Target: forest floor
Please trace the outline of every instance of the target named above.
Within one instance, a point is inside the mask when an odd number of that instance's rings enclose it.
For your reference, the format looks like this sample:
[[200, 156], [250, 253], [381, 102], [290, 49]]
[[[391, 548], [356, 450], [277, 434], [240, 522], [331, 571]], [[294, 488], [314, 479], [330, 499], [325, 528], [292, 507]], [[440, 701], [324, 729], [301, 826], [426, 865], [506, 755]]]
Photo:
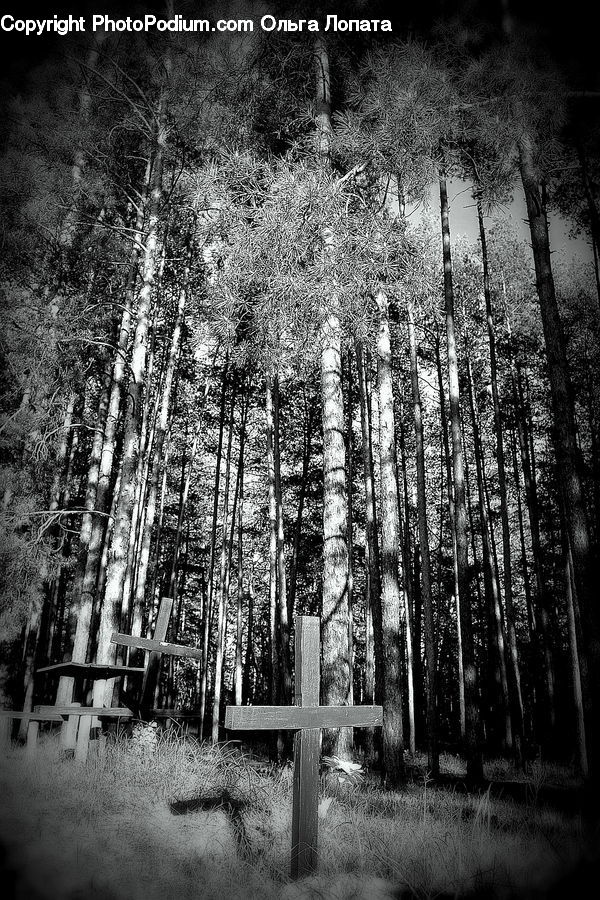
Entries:
[[[394, 898], [490, 897], [496, 898], [588, 897], [585, 879], [592, 874], [597, 885], [600, 863], [577, 807], [577, 785], [567, 771], [538, 764], [527, 780], [500, 762], [487, 764], [488, 785], [473, 793], [460, 790], [462, 767], [455, 757], [442, 757], [445, 785], [435, 787], [424, 772], [414, 767], [412, 781], [402, 792], [384, 792], [368, 778], [355, 786], [324, 776], [319, 814], [319, 874], [294, 884], [288, 878], [291, 837], [291, 768], [258, 768], [232, 744], [209, 748], [165, 733], [154, 755], [135, 753], [125, 740], [109, 745], [103, 759], [95, 758], [82, 765], [61, 756], [56, 736], [43, 736], [35, 760], [27, 761], [24, 749], [15, 744], [0, 762], [0, 871], [9, 900], [255, 900], [317, 900], [390, 900]], [[513, 797], [515, 784], [521, 785], [518, 798]]]

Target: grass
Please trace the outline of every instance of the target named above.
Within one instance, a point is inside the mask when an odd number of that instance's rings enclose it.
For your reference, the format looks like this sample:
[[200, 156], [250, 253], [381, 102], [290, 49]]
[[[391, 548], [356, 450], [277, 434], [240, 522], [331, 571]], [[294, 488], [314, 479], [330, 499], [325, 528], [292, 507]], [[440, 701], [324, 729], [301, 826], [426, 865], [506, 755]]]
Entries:
[[[27, 762], [24, 751], [15, 745], [0, 765], [0, 789], [3, 801], [0, 817], [0, 842], [6, 850], [6, 866], [15, 880], [13, 896], [30, 900], [164, 900], [168, 899], [251, 900], [255, 898], [368, 900], [410, 895], [424, 900], [443, 896], [540, 897], [565, 873], [586, 859], [586, 842], [579, 818], [536, 804], [536, 780], [542, 776], [535, 772], [529, 802], [519, 804], [484, 793], [471, 795], [433, 787], [424, 769], [402, 792], [383, 792], [372, 778], [354, 785], [323, 775], [318, 874], [298, 884], [289, 883], [289, 872], [292, 769], [259, 769], [233, 745], [206, 747], [164, 731], [153, 754], [135, 751], [125, 738], [108, 745], [104, 759], [92, 759], [84, 766], [61, 757], [56, 739], [44, 738], [34, 762]], [[442, 758], [442, 769], [449, 774], [462, 774], [460, 760]], [[547, 771], [543, 778], [568, 778], [568, 772]], [[492, 763], [488, 774], [500, 775], [500, 763]]]

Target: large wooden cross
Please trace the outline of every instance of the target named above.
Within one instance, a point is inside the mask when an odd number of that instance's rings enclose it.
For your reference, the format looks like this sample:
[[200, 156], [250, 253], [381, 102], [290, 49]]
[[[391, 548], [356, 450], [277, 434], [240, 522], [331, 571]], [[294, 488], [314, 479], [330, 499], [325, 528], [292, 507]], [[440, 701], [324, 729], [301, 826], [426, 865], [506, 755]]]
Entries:
[[153, 636], [151, 639], [114, 632], [111, 637], [111, 642], [117, 644], [151, 651], [145, 668], [140, 701], [140, 712], [145, 717], [150, 714], [153, 705], [154, 691], [157, 679], [161, 655], [168, 655], [192, 658], [198, 660], [202, 660], [202, 650], [180, 645], [165, 642], [173, 601], [170, 597], [162, 597]]
[[381, 725], [383, 716], [381, 706], [319, 706], [320, 680], [320, 650], [319, 617], [299, 616], [295, 618], [295, 694], [293, 706], [227, 706], [225, 726], [233, 730], [296, 730], [294, 741], [291, 877], [298, 878], [315, 870], [317, 858], [320, 737], [322, 728], [331, 728]]

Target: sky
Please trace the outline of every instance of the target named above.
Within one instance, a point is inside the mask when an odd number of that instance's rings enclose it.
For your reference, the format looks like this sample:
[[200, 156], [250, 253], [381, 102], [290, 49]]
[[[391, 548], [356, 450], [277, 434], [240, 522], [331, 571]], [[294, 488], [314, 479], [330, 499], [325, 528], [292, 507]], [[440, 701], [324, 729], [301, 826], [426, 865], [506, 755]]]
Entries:
[[[587, 236], [583, 235], [574, 239], [569, 236], [570, 227], [568, 221], [555, 212], [549, 212], [549, 226], [551, 249], [563, 262], [568, 262], [573, 258], [590, 266], [590, 275], [593, 275], [593, 252]], [[449, 197], [451, 229], [454, 234], [463, 234], [474, 241], [479, 238], [479, 229], [476, 210], [470, 187], [466, 182], [455, 179], [450, 182], [448, 191]], [[514, 185], [514, 198], [509, 205], [497, 208], [493, 213], [492, 219], [505, 218], [513, 225], [519, 238], [526, 244], [530, 245], [530, 239], [525, 199], [520, 183]], [[439, 205], [439, 197], [436, 186], [432, 186], [431, 193], [432, 208], [436, 208], [434, 204]]]

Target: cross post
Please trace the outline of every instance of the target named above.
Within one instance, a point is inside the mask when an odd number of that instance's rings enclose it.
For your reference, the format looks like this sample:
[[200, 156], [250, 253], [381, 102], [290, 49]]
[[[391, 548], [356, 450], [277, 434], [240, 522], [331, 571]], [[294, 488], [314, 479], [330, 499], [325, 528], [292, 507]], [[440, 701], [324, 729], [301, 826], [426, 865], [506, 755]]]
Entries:
[[312, 616], [297, 616], [295, 620], [295, 693], [293, 706], [228, 706], [226, 710], [225, 727], [234, 730], [294, 730], [294, 759], [292, 831], [291, 877], [295, 879], [315, 871], [317, 862], [320, 733], [322, 728], [373, 726], [382, 725], [382, 708], [378, 706], [319, 706], [320, 676], [320, 618]]
[[111, 637], [111, 642], [117, 644], [150, 651], [144, 674], [140, 704], [140, 712], [149, 713], [153, 706], [153, 699], [161, 656], [166, 655], [191, 658], [198, 660], [202, 660], [202, 650], [176, 644], [170, 644], [165, 641], [173, 602], [172, 598], [162, 597], [160, 605], [153, 639], [144, 638], [115, 632]]
[[[142, 685], [140, 699], [140, 708], [145, 712], [147, 708], [153, 708], [154, 692], [158, 678], [161, 656], [160, 652], [152, 650], [149, 654], [146, 664]], [[157, 641], [165, 641], [174, 599], [167, 597], [161, 597], [153, 638]]]

